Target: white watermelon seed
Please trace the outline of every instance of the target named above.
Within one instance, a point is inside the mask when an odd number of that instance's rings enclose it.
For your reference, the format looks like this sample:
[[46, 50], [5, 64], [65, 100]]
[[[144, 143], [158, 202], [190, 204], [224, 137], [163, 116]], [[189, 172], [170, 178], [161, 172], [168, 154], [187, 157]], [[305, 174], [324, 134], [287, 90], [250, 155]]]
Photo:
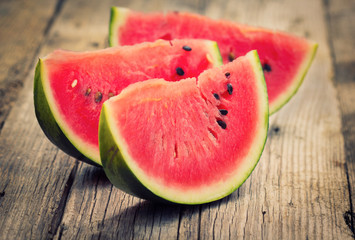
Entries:
[[73, 89], [77, 84], [78, 82], [76, 78], [72, 83], [71, 86]]

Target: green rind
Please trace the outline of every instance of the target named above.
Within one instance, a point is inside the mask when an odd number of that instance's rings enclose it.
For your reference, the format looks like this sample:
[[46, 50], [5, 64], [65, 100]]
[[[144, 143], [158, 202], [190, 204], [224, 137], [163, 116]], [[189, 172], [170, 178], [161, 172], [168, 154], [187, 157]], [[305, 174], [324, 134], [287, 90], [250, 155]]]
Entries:
[[117, 35], [119, 26], [123, 25], [125, 20], [125, 13], [129, 11], [128, 9], [124, 8], [111, 7], [110, 15], [109, 32], [109, 46], [112, 47], [117, 46], [119, 45], [117, 41], [118, 37]]
[[124, 156], [120, 149], [122, 146], [117, 142], [113, 136], [107, 116], [108, 113], [105, 102], [101, 112], [99, 126], [100, 155], [104, 170], [107, 176], [114, 185], [124, 191], [138, 197], [145, 199], [156, 201], [190, 205], [202, 204], [215, 201], [225, 197], [231, 194], [243, 184], [253, 171], [259, 161], [265, 146], [269, 124], [268, 103], [267, 89], [260, 61], [257, 52], [253, 50], [252, 55], [254, 59], [254, 69], [259, 80], [262, 86], [264, 98], [260, 100], [264, 105], [264, 121], [260, 121], [263, 125], [261, 130], [263, 139], [262, 142], [258, 143], [259, 149], [252, 149], [252, 152], [257, 152], [257, 155], [251, 165], [233, 183], [230, 189], [223, 193], [211, 198], [206, 201], [202, 199], [199, 201], [176, 201], [173, 199], [166, 198], [153, 192], [157, 191], [148, 189], [147, 183], [145, 185], [128, 165], [126, 159], [131, 158], [128, 156]]
[[79, 152], [69, 140], [63, 132], [57, 123], [53, 115], [47, 100], [46, 95], [43, 88], [44, 74], [44, 64], [42, 59], [39, 59], [36, 67], [34, 81], [34, 100], [35, 114], [40, 126], [47, 137], [51, 142], [62, 150], [66, 153], [80, 160], [92, 165], [100, 167], [99, 164], [89, 159]]
[[276, 103], [272, 104], [269, 108], [270, 112], [269, 114], [271, 115], [273, 114], [282, 108], [285, 104], [289, 102], [291, 98], [295, 95], [302, 84], [305, 77], [312, 63], [317, 51], [318, 45], [317, 43], [313, 43], [310, 51], [309, 58], [305, 60], [305, 67], [299, 71], [299, 75], [298, 73], [296, 77], [296, 81], [294, 81], [294, 87], [290, 88], [290, 94], [286, 95], [286, 97], [282, 98], [279, 99]]
[[145, 199], [152, 199], [156, 201], [163, 202], [168, 202], [162, 198], [158, 197], [142, 185], [131, 170], [127, 165], [122, 154], [118, 148], [108, 124], [107, 123], [107, 116], [106, 118], [107, 111], [104, 104], [101, 111], [99, 123], [99, 138], [100, 156], [102, 160], [103, 167], [105, 171], [106, 175], [113, 184], [117, 187], [123, 191], [135, 196]]

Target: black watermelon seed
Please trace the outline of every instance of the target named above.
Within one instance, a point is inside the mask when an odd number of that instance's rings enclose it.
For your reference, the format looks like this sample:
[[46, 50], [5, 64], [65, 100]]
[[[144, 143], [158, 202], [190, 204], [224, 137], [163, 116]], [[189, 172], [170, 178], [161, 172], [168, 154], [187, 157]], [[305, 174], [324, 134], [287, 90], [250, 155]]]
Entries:
[[235, 58], [235, 57], [234, 53], [230, 52], [228, 55], [228, 59], [231, 63]]
[[271, 72], [272, 70], [271, 66], [269, 64], [265, 63], [263, 66], [263, 70], [266, 72]]
[[226, 129], [227, 125], [226, 124], [223, 120], [217, 120], [218, 125], [223, 129]]
[[230, 73], [228, 72], [225, 73], [226, 78], [229, 78], [230, 77]]
[[89, 96], [91, 92], [91, 88], [88, 88], [85, 93], [85, 96]]
[[219, 111], [221, 114], [222, 115], [227, 115], [228, 113], [229, 112], [225, 109], [219, 109]]
[[218, 100], [220, 100], [220, 96], [216, 93], [214, 93], [213, 96]]
[[184, 74], [184, 72], [182, 68], [178, 67], [176, 68], [176, 72], [179, 76], [183, 76]]
[[232, 94], [233, 90], [233, 88], [231, 84], [229, 82], [227, 85], [227, 90], [230, 95]]
[[103, 97], [101, 92], [99, 90], [97, 93], [96, 91], [95, 98], [95, 102], [98, 103], [102, 100], [102, 96]]
[[280, 131], [280, 128], [277, 126], [273, 128], [274, 132], [277, 133]]
[[185, 45], [181, 48], [186, 51], [191, 51], [192, 50], [191, 47], [190, 47], [186, 45]]

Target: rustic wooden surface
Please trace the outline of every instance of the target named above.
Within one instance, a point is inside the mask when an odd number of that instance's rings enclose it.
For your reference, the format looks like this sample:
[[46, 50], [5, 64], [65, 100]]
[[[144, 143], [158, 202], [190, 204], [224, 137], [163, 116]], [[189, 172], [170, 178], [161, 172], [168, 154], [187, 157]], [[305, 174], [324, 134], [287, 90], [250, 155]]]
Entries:
[[[355, 30], [355, 2], [351, 0], [270, 0], [235, 1], [231, 0], [183, 0], [165, 1], [161, 0], [91, 1], [78, 0], [36, 1], [17, 0], [0, 2], [0, 220], [0, 239], [240, 239], [354, 239], [355, 209]], [[107, 47], [109, 8], [114, 5], [124, 6], [142, 11], [165, 10], [193, 11], [215, 18], [219, 18], [286, 31], [315, 40], [320, 44], [317, 55], [303, 84], [296, 96], [281, 110], [271, 117], [268, 140], [261, 160], [249, 179], [233, 194], [217, 202], [198, 206], [180, 206], [158, 205], [129, 196], [112, 187], [102, 170], [77, 161], [56, 148], [44, 136], [34, 116], [32, 93], [34, 66], [39, 56], [43, 56], [58, 48], [82, 51]]]

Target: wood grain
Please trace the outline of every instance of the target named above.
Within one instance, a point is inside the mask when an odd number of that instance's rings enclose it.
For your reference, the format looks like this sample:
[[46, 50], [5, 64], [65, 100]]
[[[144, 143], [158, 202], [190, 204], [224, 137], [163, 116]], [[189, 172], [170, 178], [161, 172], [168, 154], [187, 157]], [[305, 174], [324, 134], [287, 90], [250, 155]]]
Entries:
[[[23, 72], [24, 86], [22, 92], [16, 91], [18, 100], [7, 116], [0, 135], [0, 185], [0, 239], [232, 239], [350, 239], [354, 237], [354, 185], [355, 181], [354, 150], [354, 76], [353, 71], [354, 55], [343, 45], [354, 44], [353, 32], [348, 32], [355, 10], [350, 0], [309, 1], [305, 0], [295, 1], [290, 0], [268, 1], [261, 0], [245, 1], [220, 0], [124, 1], [103, 0], [99, 2], [78, 0], [42, 3], [34, 1], [25, 6], [37, 13], [31, 21], [39, 24], [40, 33], [27, 29], [23, 30], [31, 43], [23, 46], [6, 45], [7, 50], [16, 52], [17, 59], [26, 58]], [[299, 92], [285, 107], [271, 117], [268, 140], [261, 160], [249, 179], [233, 194], [217, 202], [197, 206], [163, 205], [144, 201], [121, 192], [110, 184], [102, 170], [74, 160], [59, 150], [46, 139], [35, 119], [32, 98], [33, 73], [37, 56], [44, 56], [57, 48], [82, 51], [107, 47], [109, 7], [117, 4], [140, 11], [161, 11], [174, 10], [198, 12], [213, 18], [219, 18], [286, 31], [315, 40], [319, 43], [317, 56]], [[0, 73], [6, 72], [15, 60], [4, 60], [6, 50], [0, 45], [0, 61], [5, 63]], [[13, 24], [21, 30], [21, 23], [30, 19], [27, 10], [23, 10], [24, 18]], [[15, 34], [3, 24], [0, 29], [0, 33]], [[19, 5], [8, 2], [7, 9], [15, 9]], [[0, 86], [6, 86], [6, 80], [0, 80]], [[18, 14], [11, 10], [8, 17]], [[30, 49], [23, 57], [22, 51]], [[5, 6], [1, 2], [0, 11]], [[38, 46], [35, 51], [30, 46]], [[5, 102], [4, 106], [13, 106]]]
[[[62, 153], [55, 147], [48, 143], [35, 120], [32, 97], [32, 86], [34, 57], [38, 54], [40, 46], [45, 40], [47, 32], [61, 7], [54, 1], [2, 1], [0, 5], [0, 118], [0, 128], [1, 132], [0, 141], [0, 199], [0, 239], [46, 239], [54, 231], [52, 224], [54, 216], [58, 217], [60, 214], [58, 206], [63, 205], [63, 195], [69, 188], [65, 185], [70, 183], [70, 178], [75, 161], [67, 161], [68, 157]], [[8, 115], [17, 99], [19, 101], [14, 110]]]
[[[57, 221], [53, 219], [61, 216], [61, 208], [65, 202], [66, 198], [65, 193], [69, 190], [75, 171], [75, 161], [60, 151], [46, 139], [35, 119], [31, 91], [26, 91], [26, 93], [21, 95], [20, 101], [9, 115], [1, 133], [0, 144], [0, 175], [2, 180], [0, 182], [0, 190], [1, 194], [0, 201], [0, 239], [46, 239], [56, 230], [52, 223]], [[32, 89], [31, 83], [32, 79], [26, 79], [25, 89]]]
[[38, 49], [45, 38], [47, 31], [51, 26], [51, 22], [55, 19], [56, 13], [60, 8], [60, 2], [41, 0], [35, 2], [33, 1], [19, 0], [17, 1], [1, 1], [0, 4], [0, 89], [0, 131], [14, 103], [18, 97], [20, 91], [23, 87], [25, 78], [29, 73], [33, 59], [38, 53]]
[[352, 232], [354, 239], [355, 237], [355, 199], [354, 195], [355, 189], [355, 103], [355, 50], [355, 28], [349, 28], [348, 23], [355, 21], [354, 8], [355, 10], [355, 1], [343, 0], [341, 1], [331, 1], [327, 2], [326, 6], [329, 36], [329, 42], [332, 53], [332, 58], [335, 71], [334, 78], [335, 85], [338, 93], [339, 105], [341, 111], [342, 123], [342, 131], [344, 139], [344, 145], [346, 158], [345, 167], [348, 182], [348, 186], [350, 197], [350, 202], [349, 209], [344, 214], [344, 218], [349, 228]]

